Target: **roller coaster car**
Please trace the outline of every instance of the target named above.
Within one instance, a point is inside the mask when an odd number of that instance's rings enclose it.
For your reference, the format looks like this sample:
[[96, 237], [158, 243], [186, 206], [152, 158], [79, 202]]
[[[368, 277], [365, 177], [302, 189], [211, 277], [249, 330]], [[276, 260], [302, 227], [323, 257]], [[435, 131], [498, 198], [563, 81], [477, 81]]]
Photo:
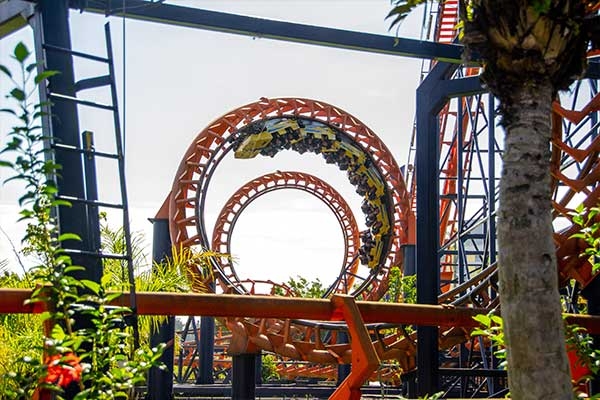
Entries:
[[316, 139], [323, 140], [328, 140], [332, 142], [336, 142], [336, 136], [335, 132], [330, 128], [326, 126], [322, 126], [308, 125], [303, 129], [303, 133], [308, 136], [309, 135]]
[[250, 135], [246, 137], [235, 151], [234, 153], [234, 157], [240, 159], [246, 159], [253, 158], [260, 153], [263, 148], [270, 144], [273, 138], [271, 133], [267, 131], [262, 131], [262, 132]]
[[300, 126], [297, 120], [291, 119], [283, 119], [271, 125], [267, 123], [266, 128], [267, 132], [281, 136], [290, 134], [290, 139], [298, 140], [300, 137]]
[[[379, 211], [376, 217], [376, 221], [371, 228], [374, 235], [384, 235], [388, 233], [390, 229], [390, 225], [388, 216], [387, 211], [381, 201], [378, 205]], [[374, 231], [377, 226], [377, 232]]]
[[374, 246], [370, 249], [368, 257], [368, 264], [367, 264], [369, 268], [374, 269], [378, 267], [380, 258], [383, 250], [383, 242], [380, 236], [379, 238], [376, 238]]
[[[323, 152], [328, 152], [329, 150], [336, 141], [336, 133], [331, 128], [324, 126], [319, 126], [309, 125], [300, 130], [300, 135], [298, 139], [293, 141], [294, 144], [304, 143], [306, 147], [307, 151], [310, 151], [319, 154]], [[329, 157], [333, 160], [334, 155], [330, 153]]]
[[367, 183], [370, 189], [373, 189], [370, 191], [370, 200], [374, 200], [384, 195], [385, 191], [385, 184], [380, 180], [375, 171], [371, 168], [367, 168], [365, 172], [367, 179]]
[[339, 145], [338, 149], [342, 151], [345, 156], [349, 158], [351, 163], [359, 165], [364, 165], [366, 160], [366, 156], [362, 150], [343, 141], [338, 141]]

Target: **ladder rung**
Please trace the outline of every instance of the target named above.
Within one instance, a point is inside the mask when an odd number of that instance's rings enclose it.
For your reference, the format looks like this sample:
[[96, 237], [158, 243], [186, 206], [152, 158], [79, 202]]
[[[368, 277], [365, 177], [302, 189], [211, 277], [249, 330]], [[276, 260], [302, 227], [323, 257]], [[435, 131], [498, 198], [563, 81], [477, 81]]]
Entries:
[[88, 89], [100, 87], [107, 86], [111, 84], [111, 78], [108, 74], [103, 76], [94, 77], [90, 78], [82, 79], [75, 83], [75, 91], [77, 92]]
[[58, 99], [62, 100], [71, 101], [83, 105], [103, 109], [113, 111], [115, 111], [114, 107], [112, 106], [79, 99], [78, 98], [66, 95], [54, 93], [50, 93], [49, 97]]
[[69, 151], [78, 153], [82, 154], [91, 155], [104, 158], [119, 159], [119, 155], [110, 153], [100, 152], [92, 150], [85, 150], [74, 146], [59, 144], [56, 143], [51, 145], [52, 148], [58, 150]]
[[64, 200], [73, 203], [77, 203], [90, 205], [94, 206], [111, 208], [120, 209], [124, 209], [124, 206], [120, 204], [102, 202], [95, 200], [88, 200], [74, 197], [70, 196], [66, 196], [62, 195], [63, 196], [57, 196], [57, 200]]
[[43, 47], [44, 49], [59, 52], [70, 54], [75, 56], [92, 60], [107, 63], [110, 61], [107, 58], [96, 56], [68, 49], [61, 47], [48, 44], [44, 44]]

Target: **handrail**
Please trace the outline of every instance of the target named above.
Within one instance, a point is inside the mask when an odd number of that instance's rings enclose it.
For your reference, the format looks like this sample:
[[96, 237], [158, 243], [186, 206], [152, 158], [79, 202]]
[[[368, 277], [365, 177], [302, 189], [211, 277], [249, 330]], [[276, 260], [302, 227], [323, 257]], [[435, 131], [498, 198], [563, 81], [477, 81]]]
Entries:
[[[320, 321], [342, 321], [343, 317], [330, 299], [307, 299], [270, 296], [254, 296], [210, 294], [150, 292], [137, 292], [137, 312], [141, 315], [196, 315], [222, 317], [248, 317], [265, 318], [304, 319]], [[432, 326], [475, 327], [479, 324], [472, 318], [476, 315], [488, 313], [487, 309], [449, 306], [357, 301], [356, 304], [365, 323], [387, 323]], [[0, 288], [0, 313], [40, 313], [44, 308], [34, 304], [24, 304], [31, 296], [31, 289]], [[571, 324], [577, 324], [593, 334], [600, 333], [600, 316], [566, 314], [566, 321]], [[124, 293], [110, 304], [124, 307], [129, 305], [129, 293]]]

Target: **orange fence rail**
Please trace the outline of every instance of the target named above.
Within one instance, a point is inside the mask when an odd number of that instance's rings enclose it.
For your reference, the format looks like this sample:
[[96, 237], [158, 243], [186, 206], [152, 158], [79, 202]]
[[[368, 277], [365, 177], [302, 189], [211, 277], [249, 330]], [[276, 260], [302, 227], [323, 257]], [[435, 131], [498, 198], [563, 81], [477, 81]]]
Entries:
[[[138, 292], [136, 295], [138, 315], [189, 315], [223, 317], [240, 317], [302, 319], [321, 321], [344, 321], [343, 314], [333, 301], [328, 299], [309, 299], [263, 296], [181, 293]], [[486, 314], [488, 310], [480, 308], [412, 304], [357, 301], [356, 304], [364, 323], [386, 323], [431, 326], [478, 327], [472, 316], [479, 314]], [[44, 311], [34, 304], [23, 304], [31, 295], [30, 289], [20, 289], [0, 288], [0, 313], [36, 313]], [[600, 333], [600, 316], [567, 314], [567, 322], [581, 326], [594, 334]], [[113, 302], [113, 305], [129, 306], [129, 293], [125, 293]]]

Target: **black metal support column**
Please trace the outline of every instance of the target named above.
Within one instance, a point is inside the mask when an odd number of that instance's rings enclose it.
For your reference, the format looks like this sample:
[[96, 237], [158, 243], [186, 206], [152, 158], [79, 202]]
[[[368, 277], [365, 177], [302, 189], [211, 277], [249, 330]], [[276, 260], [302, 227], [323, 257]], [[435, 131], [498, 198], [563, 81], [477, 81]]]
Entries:
[[[416, 161], [417, 197], [416, 267], [417, 279], [417, 303], [422, 304], [437, 304], [439, 289], [439, 272], [440, 268], [439, 245], [439, 132], [438, 115], [448, 98], [483, 92], [478, 76], [461, 79], [449, 79], [459, 66], [440, 62], [433, 68], [417, 90], [417, 138]], [[438, 327], [418, 327], [417, 332], [418, 345], [417, 358], [417, 395], [435, 394], [439, 389]]]
[[262, 378], [262, 351], [260, 351], [256, 354], [255, 371], [255, 385], [258, 386], [262, 386], [263, 383]]
[[202, 316], [200, 320], [200, 342], [199, 347], [200, 360], [199, 373], [196, 382], [198, 384], [213, 384], [214, 382], [213, 370], [214, 356], [215, 321], [214, 317], [206, 317]]
[[[71, 42], [69, 24], [69, 5], [67, 0], [39, 0], [38, 5], [42, 24], [34, 26], [38, 31], [34, 37], [46, 44], [71, 50]], [[58, 214], [60, 233], [75, 233], [81, 237], [82, 241], [66, 241], [62, 243], [64, 248], [92, 252], [96, 250], [90, 240], [90, 231], [99, 232], [98, 222], [89, 219], [85, 204], [75, 203], [70, 207], [60, 207]], [[51, 108], [51, 134], [54, 142], [81, 148], [77, 107], [75, 102], [55, 99]], [[62, 166], [58, 180], [59, 195], [85, 199], [86, 194], [84, 173], [81, 154], [57, 149], [54, 156], [57, 163]], [[53, 92], [75, 97], [73, 61], [70, 53], [47, 51], [45, 55], [45, 68], [51, 70], [56, 70], [61, 73], [49, 78], [49, 85]], [[75, 254], [71, 256], [74, 264], [84, 266], [86, 270], [75, 273], [76, 277], [100, 282], [102, 271], [101, 260], [97, 257]], [[37, 48], [42, 47], [39, 42]]]
[[416, 246], [412, 244], [409, 244], [402, 246], [403, 253], [404, 267], [403, 276], [411, 276], [416, 274]]
[[496, 174], [496, 162], [495, 158], [496, 154], [495, 135], [495, 98], [489, 94], [488, 105], [489, 120], [488, 125], [488, 212], [489, 252], [490, 256], [489, 263], [491, 265], [495, 263], [497, 258], [496, 253], [496, 204], [495, 200]]
[[[433, 95], [437, 83], [446, 77], [445, 64], [439, 63], [433, 69], [417, 90], [416, 174], [417, 184], [417, 213], [416, 230], [417, 242], [416, 249], [417, 303], [422, 304], [436, 304], [439, 290], [439, 258], [438, 254], [439, 242], [439, 191], [437, 183], [439, 175], [438, 171], [439, 157], [439, 129], [437, 115], [440, 107], [435, 107]], [[421, 396], [436, 393], [439, 386], [438, 377], [438, 327], [430, 327], [418, 326], [417, 331], [418, 348], [417, 355], [417, 394]], [[439, 104], [444, 99], [436, 99]]]
[[[86, 199], [97, 201], [98, 199], [97, 179], [95, 157], [91, 154], [95, 149], [93, 132], [89, 131], [84, 131], [81, 136], [81, 138], [85, 152], [83, 162], [86, 184]], [[88, 229], [87, 234], [87, 240], [90, 244], [91, 248], [94, 252], [100, 252], [101, 246], [101, 240], [100, 231], [95, 229]], [[95, 205], [90, 205], [87, 209], [87, 222], [89, 227], [99, 226], [99, 208]]]
[[[440, 263], [438, 251], [439, 246], [439, 131], [438, 114], [447, 98], [442, 92], [441, 82], [450, 77], [456, 66], [444, 63], [437, 63], [417, 90], [416, 102], [417, 110], [416, 164], [417, 194], [416, 249], [417, 303], [422, 304], [436, 304], [439, 291], [439, 277]], [[417, 394], [421, 396], [436, 393], [439, 387], [438, 336], [438, 327], [420, 327], [417, 330], [418, 349], [417, 354]]]
[[255, 399], [256, 384], [256, 380], [255, 376], [256, 372], [256, 360], [257, 354], [251, 353], [232, 355], [232, 370], [233, 374], [232, 383], [232, 400], [251, 400]]
[[[150, 343], [151, 347], [157, 346], [161, 343], [167, 343], [167, 346], [160, 360], [166, 367], [165, 371], [154, 367], [151, 369], [148, 376], [148, 392], [146, 398], [148, 400], [170, 400], [173, 398], [174, 342], [175, 317], [167, 317], [167, 320], [151, 331]], [[149, 219], [153, 224], [153, 242], [152, 257], [154, 262], [160, 263], [172, 255], [172, 249], [169, 231], [169, 223], [168, 219]]]

